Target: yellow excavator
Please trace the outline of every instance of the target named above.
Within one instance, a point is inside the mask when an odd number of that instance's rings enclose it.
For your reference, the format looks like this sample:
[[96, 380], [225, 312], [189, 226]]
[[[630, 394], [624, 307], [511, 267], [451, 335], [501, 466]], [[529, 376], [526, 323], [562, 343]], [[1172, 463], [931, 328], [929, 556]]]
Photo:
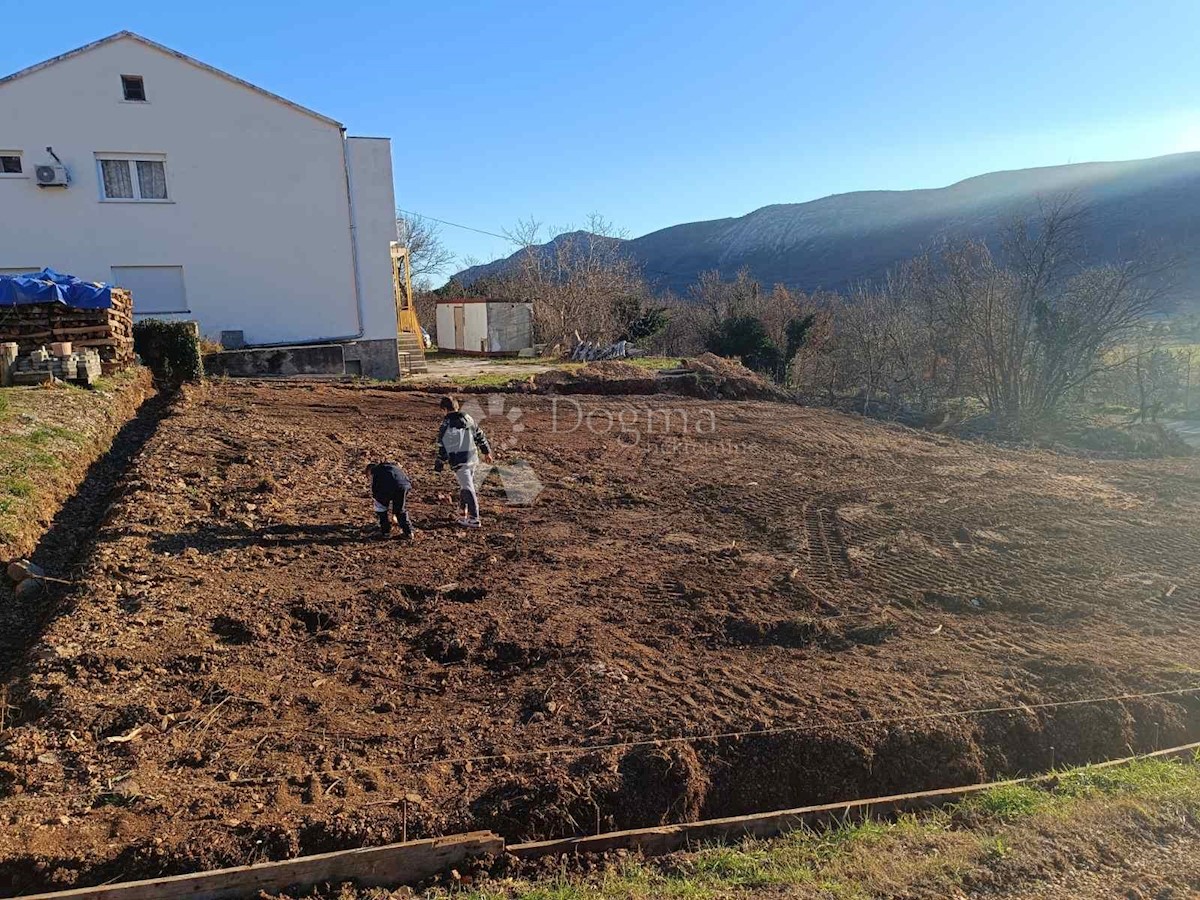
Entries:
[[425, 347], [424, 336], [413, 301], [411, 278], [411, 264], [408, 248], [397, 242], [391, 242], [391, 250], [400, 370], [402, 376], [428, 372], [424, 353]]

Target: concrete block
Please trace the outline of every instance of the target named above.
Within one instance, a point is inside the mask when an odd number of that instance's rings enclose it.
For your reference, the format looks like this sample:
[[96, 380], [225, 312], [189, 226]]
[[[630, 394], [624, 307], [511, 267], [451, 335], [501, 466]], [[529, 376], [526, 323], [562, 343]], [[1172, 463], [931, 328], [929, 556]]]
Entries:
[[323, 344], [319, 345], [248, 349], [209, 354], [204, 359], [205, 370], [208, 375], [235, 377], [290, 376], [301, 375], [344, 375], [346, 369], [343, 348], [341, 344]]
[[383, 380], [394, 380], [401, 375], [399, 344], [397, 339], [373, 339], [351, 342], [344, 345], [347, 369], [356, 368], [355, 374], [360, 374], [365, 377]]
[[53, 342], [50, 346], [50, 352], [53, 357], [69, 357], [72, 353], [72, 343], [69, 341], [64, 341], [60, 342]]
[[0, 387], [6, 387], [13, 385], [12, 376], [12, 372], [19, 348], [18, 344], [14, 342], [0, 343]]

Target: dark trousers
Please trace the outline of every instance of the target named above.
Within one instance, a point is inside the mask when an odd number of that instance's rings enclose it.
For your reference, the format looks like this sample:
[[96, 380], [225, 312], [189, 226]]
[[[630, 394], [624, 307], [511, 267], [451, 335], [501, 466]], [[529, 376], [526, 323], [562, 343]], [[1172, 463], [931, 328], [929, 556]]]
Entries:
[[[377, 501], [386, 507], [390, 506], [394, 512], [403, 534], [410, 537], [413, 532], [413, 527], [406, 506], [408, 490], [404, 490], [385, 501]], [[382, 533], [386, 535], [390, 533], [392, 527], [388, 508], [377, 513]]]

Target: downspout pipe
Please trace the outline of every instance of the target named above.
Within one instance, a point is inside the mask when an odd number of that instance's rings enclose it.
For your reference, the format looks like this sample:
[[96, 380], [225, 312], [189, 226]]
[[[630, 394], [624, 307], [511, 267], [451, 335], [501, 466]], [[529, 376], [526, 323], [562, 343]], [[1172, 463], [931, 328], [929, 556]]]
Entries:
[[357, 235], [357, 223], [352, 186], [352, 180], [348, 159], [346, 143], [346, 129], [342, 125], [339, 130], [340, 135], [346, 193], [348, 208], [348, 219], [357, 324], [357, 331], [353, 334], [327, 337], [305, 338], [279, 342], [246, 344], [246, 349], [298, 346], [310, 344], [331, 343], [360, 340], [365, 334], [364, 313]]

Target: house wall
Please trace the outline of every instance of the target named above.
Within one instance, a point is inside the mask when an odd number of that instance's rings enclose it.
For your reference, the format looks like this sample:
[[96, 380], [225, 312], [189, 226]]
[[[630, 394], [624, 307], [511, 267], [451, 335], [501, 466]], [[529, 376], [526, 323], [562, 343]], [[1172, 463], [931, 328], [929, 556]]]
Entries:
[[354, 221], [355, 246], [362, 294], [364, 337], [346, 347], [346, 357], [362, 374], [377, 378], [394, 378], [400, 375], [397, 325], [390, 245], [396, 238], [396, 221], [390, 139], [382, 138], [348, 137], [345, 142]]
[[[341, 128], [132, 39], [123, 38], [0, 85], [0, 150], [21, 150], [26, 178], [0, 178], [0, 267], [48, 266], [92, 280], [111, 280], [113, 266], [181, 266], [190, 318], [198, 320], [204, 334], [216, 337], [221, 330], [243, 330], [248, 343], [302, 342], [346, 338], [359, 332], [346, 169], [348, 161], [355, 198], [366, 339], [395, 338], [387, 239], [381, 234], [394, 215], [388, 141], [344, 141]], [[102, 202], [95, 153], [165, 154], [169, 202]], [[33, 166], [51, 162], [43, 147], [52, 146], [72, 175], [69, 188], [37, 188]], [[142, 75], [148, 102], [124, 102], [120, 75]]]
[[364, 301], [364, 337], [371, 339], [395, 337], [397, 329], [390, 249], [391, 242], [396, 241], [396, 219], [390, 139], [384, 138], [348, 137], [346, 142], [361, 285]]

